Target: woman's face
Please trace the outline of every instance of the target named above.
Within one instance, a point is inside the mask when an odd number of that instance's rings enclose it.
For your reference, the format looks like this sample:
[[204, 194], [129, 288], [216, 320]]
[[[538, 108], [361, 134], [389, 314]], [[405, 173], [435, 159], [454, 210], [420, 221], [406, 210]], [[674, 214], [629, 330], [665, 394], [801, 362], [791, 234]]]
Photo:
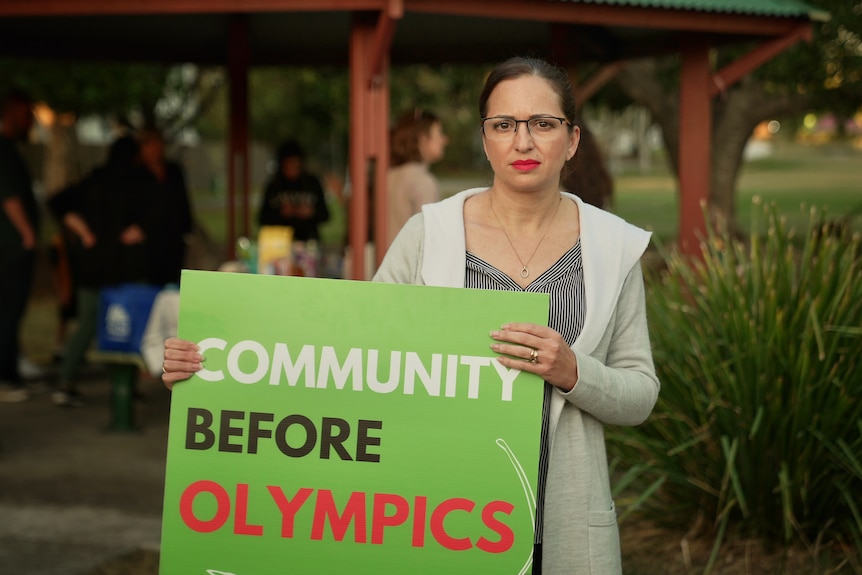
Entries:
[[431, 164], [438, 161], [443, 158], [445, 152], [445, 148], [448, 143], [448, 138], [444, 133], [440, 122], [435, 122], [430, 127], [429, 131], [425, 134], [421, 134], [419, 138], [419, 149], [423, 162], [427, 164]]
[[[577, 127], [570, 131], [565, 124], [553, 132], [553, 137], [536, 139], [531, 136], [525, 123], [518, 123], [516, 133], [500, 141], [492, 140], [483, 134], [483, 146], [494, 173], [494, 183], [513, 190], [527, 191], [558, 190], [561, 171], [565, 162], [575, 154], [579, 140], [579, 131]], [[564, 117], [560, 99], [547, 80], [537, 76], [529, 75], [503, 81], [494, 88], [487, 102], [487, 117], [505, 116], [523, 120], [538, 116]]]

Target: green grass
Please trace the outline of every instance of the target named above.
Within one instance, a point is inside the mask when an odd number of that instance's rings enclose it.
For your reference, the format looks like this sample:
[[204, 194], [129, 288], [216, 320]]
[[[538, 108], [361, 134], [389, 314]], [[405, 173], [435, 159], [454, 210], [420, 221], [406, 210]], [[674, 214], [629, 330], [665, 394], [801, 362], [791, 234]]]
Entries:
[[[764, 202], [775, 204], [779, 212], [787, 217], [790, 227], [801, 227], [807, 223], [808, 209], [800, 209], [801, 205], [821, 207], [831, 218], [854, 212], [862, 216], [862, 152], [851, 147], [784, 145], [778, 147], [774, 155], [764, 159], [747, 162], [741, 170], [737, 200], [737, 221], [744, 232], [750, 232], [752, 201], [753, 196], [760, 196]], [[649, 176], [627, 174], [615, 178], [616, 194], [614, 211], [633, 224], [653, 230], [661, 242], [668, 243], [676, 237], [679, 221], [676, 181], [664, 170]]]
[[[823, 207], [831, 217], [862, 210], [862, 151], [846, 146], [809, 146], [785, 144], [777, 147], [773, 156], [744, 164], [740, 178], [737, 201], [738, 221], [743, 232], [750, 231], [752, 197], [759, 194], [766, 203], [775, 203], [790, 225], [798, 227], [807, 223], [808, 209], [800, 210], [801, 205]], [[648, 175], [625, 173], [615, 177], [616, 196], [614, 212], [634, 224], [654, 231], [660, 242], [669, 243], [676, 237], [679, 221], [676, 183], [660, 161], [656, 172]], [[209, 197], [206, 202], [196, 202], [196, 216], [215, 241], [222, 245], [226, 236], [226, 214], [223, 206]], [[440, 172], [439, 177], [442, 195], [446, 197], [465, 188], [489, 185], [490, 175], [484, 172], [473, 174], [447, 174]], [[346, 209], [332, 200], [329, 207], [333, 218], [321, 228], [323, 245], [338, 246], [344, 242], [347, 219]]]

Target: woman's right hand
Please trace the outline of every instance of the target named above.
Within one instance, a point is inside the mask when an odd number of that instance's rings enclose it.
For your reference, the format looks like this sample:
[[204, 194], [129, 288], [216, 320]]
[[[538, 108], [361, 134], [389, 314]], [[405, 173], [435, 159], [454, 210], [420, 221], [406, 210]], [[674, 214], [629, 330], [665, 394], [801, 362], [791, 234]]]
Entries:
[[188, 379], [203, 367], [201, 363], [203, 359], [195, 343], [175, 337], [165, 339], [164, 348], [165, 346], [162, 381], [169, 390], [176, 383]]

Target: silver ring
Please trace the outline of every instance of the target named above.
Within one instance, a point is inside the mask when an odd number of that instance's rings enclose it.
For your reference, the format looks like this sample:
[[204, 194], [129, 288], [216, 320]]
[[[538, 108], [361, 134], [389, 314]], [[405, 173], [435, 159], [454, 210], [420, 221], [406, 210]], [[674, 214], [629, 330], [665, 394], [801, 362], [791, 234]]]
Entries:
[[166, 374], [167, 373], [166, 369], [164, 365], [164, 364], [163, 362], [162, 369], [163, 374]]
[[538, 362], [538, 350], [536, 349], [532, 349], [530, 355], [529, 362], [533, 364], [539, 363]]

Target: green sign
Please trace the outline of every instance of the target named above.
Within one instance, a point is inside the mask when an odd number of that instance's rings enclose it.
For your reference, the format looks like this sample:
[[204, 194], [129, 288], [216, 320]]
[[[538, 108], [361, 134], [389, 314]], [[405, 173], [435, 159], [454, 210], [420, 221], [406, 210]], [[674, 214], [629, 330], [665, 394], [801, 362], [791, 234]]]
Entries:
[[287, 573], [356, 574], [388, 573], [521, 574], [530, 572], [543, 383], [538, 376], [503, 367], [494, 359], [489, 332], [508, 322], [547, 323], [547, 295], [273, 276], [187, 271], [182, 275], [180, 337], [199, 343], [205, 358], [203, 371], [174, 387], [171, 409], [160, 567], [160, 575], [283, 575]]

